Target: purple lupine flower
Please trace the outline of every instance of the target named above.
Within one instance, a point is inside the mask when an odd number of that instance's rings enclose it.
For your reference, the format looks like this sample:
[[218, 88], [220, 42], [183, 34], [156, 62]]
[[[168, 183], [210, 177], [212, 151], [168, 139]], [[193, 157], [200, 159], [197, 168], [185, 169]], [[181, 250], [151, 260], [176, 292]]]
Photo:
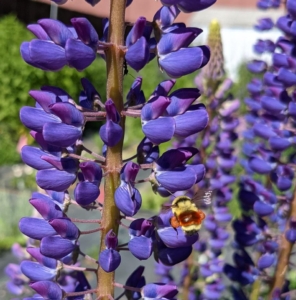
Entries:
[[49, 236], [53, 236], [57, 234], [53, 227], [45, 220], [36, 218], [23, 217], [19, 222], [19, 228], [22, 233], [29, 237], [37, 240], [41, 240], [44, 237]]
[[5, 270], [5, 274], [9, 277], [9, 281], [8, 281], [6, 286], [10, 293], [14, 294], [15, 295], [21, 295], [24, 291], [26, 283], [27, 285], [27, 280], [23, 273], [22, 273], [21, 269], [19, 265], [10, 263], [6, 266]]
[[116, 109], [116, 108], [112, 99], [108, 99], [105, 104], [106, 114], [106, 123], [100, 127], [100, 131], [99, 132], [100, 136], [103, 141], [107, 146], [112, 147], [116, 145], [122, 139], [123, 135], [123, 130], [119, 124], [120, 120], [120, 116]]
[[130, 240], [128, 244], [128, 247], [132, 254], [136, 257], [141, 260], [145, 260], [149, 258], [151, 256], [153, 248], [153, 243], [152, 236], [154, 228], [154, 227], [151, 221], [143, 219], [137, 219], [131, 223], [129, 231], [131, 239]]
[[[143, 275], [145, 267], [141, 266], [139, 266], [128, 278], [126, 281], [126, 286], [128, 286], [138, 288], [142, 288], [146, 283], [145, 278]], [[126, 289], [125, 292], [126, 298], [136, 299], [134, 300], [142, 298], [140, 292], [131, 291]]]
[[165, 5], [169, 6], [172, 5], [176, 5], [181, 11], [186, 12], [190, 12], [199, 11], [207, 8], [214, 4], [217, 1], [215, 0], [200, 0], [196, 1], [180, 0], [161, 0], [162, 4]]
[[142, 200], [141, 196], [138, 190], [134, 186], [134, 182], [138, 172], [140, 168], [136, 163], [129, 162], [122, 168], [121, 173], [121, 182], [119, 187], [115, 191], [114, 197], [115, 203], [119, 210], [127, 216], [131, 216], [135, 215], [141, 206]]
[[79, 238], [80, 232], [78, 228], [70, 219], [66, 218], [55, 218], [57, 219], [50, 220], [49, 223], [56, 231], [62, 238], [72, 240], [76, 240]]
[[144, 286], [141, 293], [143, 298], [147, 300], [152, 299], [175, 299], [174, 297], [177, 295], [178, 291], [176, 286], [175, 285], [171, 285], [158, 283], [152, 283]]
[[61, 259], [72, 253], [76, 251], [78, 251], [79, 246], [78, 246], [76, 241], [74, 240], [65, 239], [61, 237], [56, 235], [57, 236], [51, 236], [43, 237], [40, 244], [40, 253], [48, 257], [56, 259]]
[[58, 71], [66, 65], [73, 67], [81, 71], [91, 64], [95, 60], [96, 55], [98, 36], [95, 30], [88, 20], [84, 18], [73, 18], [71, 22], [73, 26], [72, 30], [58, 20], [44, 19], [39, 20], [37, 24], [28, 26], [28, 29], [38, 38], [28, 42], [24, 42], [21, 46], [21, 54], [24, 60], [29, 64], [40, 69], [50, 71]]
[[29, 261], [24, 260], [20, 265], [22, 273], [28, 277], [31, 281], [42, 281], [44, 280], [49, 281], [47, 280], [53, 281], [57, 275], [59, 273], [58, 272], [57, 268], [50, 268], [43, 265], [37, 262]]
[[205, 169], [202, 164], [194, 165], [185, 165], [185, 162], [195, 155], [199, 151], [195, 148], [191, 147], [183, 147], [185, 148], [173, 149], [166, 152], [155, 162], [154, 173], [155, 179], [158, 185], [162, 187], [171, 192], [174, 192], [182, 190], [186, 190], [192, 187], [196, 183], [203, 179], [205, 173]]
[[23, 107], [20, 112], [20, 118], [23, 124], [32, 130], [42, 134], [43, 139], [49, 144], [58, 147], [68, 147], [73, 145], [77, 139], [81, 138], [82, 132], [82, 128], [84, 125], [84, 118], [82, 113], [72, 104], [68, 102], [61, 102], [60, 98], [54, 93], [42, 92], [37, 91], [37, 92], [32, 91], [31, 94], [37, 103], [35, 108], [31, 107]]
[[99, 256], [99, 261], [100, 265], [106, 273], [107, 272], [112, 272], [117, 269], [120, 264], [121, 261], [121, 257], [119, 253], [116, 249], [118, 242], [117, 236], [115, 234], [111, 228], [107, 234], [105, 240], [106, 249], [101, 252]]
[[84, 162], [79, 165], [81, 171], [78, 175], [80, 182], [76, 186], [74, 191], [75, 199], [79, 205], [88, 205], [95, 201], [99, 197], [100, 193], [99, 187], [101, 182], [102, 176], [102, 172], [101, 168], [97, 163], [91, 162]]
[[144, 32], [146, 24], [146, 18], [140, 17], [135, 23], [128, 35], [126, 41], [127, 50], [125, 58], [129, 66], [130, 66], [137, 71], [141, 70], [148, 62], [150, 57], [149, 52], [149, 39], [148, 42], [145, 36], [144, 37]]
[[[152, 163], [153, 174], [146, 180], [155, 181], [159, 189], [172, 190], [170, 180], [177, 181], [177, 174], [186, 176], [178, 188], [185, 190], [204, 179], [205, 167], [197, 157], [192, 166], [186, 163], [198, 151], [193, 147], [181, 148], [170, 154], [159, 157], [159, 149], [157, 145], [174, 137], [185, 138], [206, 128], [209, 118], [205, 105], [195, 102], [200, 95], [198, 89], [180, 89], [169, 94], [176, 80], [166, 80], [157, 87], [146, 104], [144, 94], [141, 90], [141, 78], [135, 81], [124, 105], [126, 111], [117, 111], [116, 107], [120, 107], [117, 96], [115, 103], [110, 99], [103, 103], [99, 94], [91, 83], [83, 78], [82, 83], [84, 90], [80, 96], [80, 106], [76, 105], [69, 95], [61, 89], [53, 87], [45, 87], [40, 91], [32, 91], [31, 94], [37, 103], [35, 108], [26, 108], [21, 113], [22, 122], [32, 130], [32, 135], [42, 149], [26, 147], [23, 152], [23, 159], [38, 170], [37, 181], [40, 187], [46, 190], [47, 195], [33, 194], [30, 202], [40, 213], [44, 219], [24, 218], [20, 223], [21, 230], [33, 238], [40, 240], [40, 249], [28, 247], [28, 252], [36, 261], [23, 262], [22, 266], [32, 282], [31, 287], [38, 293], [37, 298], [59, 299], [66, 296], [78, 298], [85, 297], [91, 287], [82, 272], [75, 266], [71, 266], [75, 272], [57, 268], [57, 259], [66, 264], [76, 263], [78, 254], [85, 255], [80, 251], [78, 239], [81, 232], [73, 222], [83, 222], [79, 219], [69, 219], [68, 214], [68, 206], [73, 204], [91, 207], [102, 211], [102, 220], [95, 220], [103, 226], [92, 231], [101, 230], [105, 239], [101, 246], [105, 245], [107, 249], [101, 249], [98, 260], [100, 267], [106, 272], [112, 272], [121, 264], [119, 250], [127, 250], [118, 244], [117, 232], [119, 220], [107, 220], [105, 214], [110, 199], [106, 198], [106, 205], [96, 203], [102, 176], [101, 168], [98, 162], [103, 162], [107, 187], [110, 182], [110, 172], [118, 173], [120, 166], [112, 166], [116, 169], [109, 170], [109, 158], [112, 151], [121, 152], [124, 120], [120, 120], [120, 115], [142, 115], [143, 129], [146, 137], [138, 148], [138, 159], [146, 163]], [[201, 30], [172, 23], [180, 11], [199, 11], [213, 4], [216, 0], [203, 0], [193, 4], [186, 0], [175, 0], [174, 6], [162, 8], [153, 25], [144, 18], [139, 18], [127, 37], [125, 45], [115, 45], [127, 63], [136, 70], [140, 70], [148, 61], [157, 56], [161, 68], [171, 75], [178, 77], [200, 68], [207, 63], [210, 55], [208, 46], [188, 47]], [[112, 39], [115, 24], [105, 21], [101, 42], [94, 29], [85, 18], [75, 18], [71, 20], [73, 28], [68, 28], [58, 21], [40, 20], [38, 25], [31, 27], [38, 39], [28, 43], [24, 43], [21, 50], [24, 58], [28, 63], [45, 70], [58, 70], [67, 64], [79, 70], [85, 69], [94, 59], [97, 51], [106, 58], [107, 64], [110, 68], [110, 54], [114, 49]], [[129, 250], [140, 259], [147, 259], [153, 252], [157, 261], [167, 265], [174, 265], [188, 258], [192, 250], [192, 244], [198, 239], [198, 235], [186, 236], [180, 229], [174, 230], [166, 220], [165, 226], [155, 229], [155, 218], [149, 219], [137, 219], [130, 224], [129, 231], [131, 238], [128, 244]], [[141, 166], [129, 161], [121, 170], [119, 188], [117, 179], [110, 187], [114, 195], [116, 206], [127, 216], [133, 216], [141, 207], [141, 195], [135, 187], [137, 174]], [[141, 290], [128, 295], [136, 299], [142, 296], [146, 299], [175, 299], [178, 292], [176, 286], [158, 283], [146, 284], [143, 275], [143, 268], [139, 268], [128, 280], [130, 285]], [[100, 136], [105, 144], [103, 153], [106, 159], [86, 148], [82, 141], [82, 135], [86, 121], [100, 120], [106, 117], [106, 123], [100, 127]], [[172, 58], [181, 56], [187, 56], [181, 69]], [[228, 216], [228, 212], [216, 211], [217, 218], [223, 223]], [[83, 157], [82, 150], [93, 154], [95, 163]], [[74, 191], [74, 200], [69, 186], [75, 181], [78, 176], [79, 182]], [[225, 120], [225, 128], [236, 126], [235, 122]], [[218, 238], [225, 239], [226, 233], [219, 231]], [[76, 295], [66, 295], [66, 293], [84, 292]], [[109, 221], [108, 234], [104, 227]], [[86, 1], [93, 5], [99, 1]], [[117, 146], [115, 150], [105, 148]], [[80, 164], [79, 159], [88, 161]], [[130, 0], [125, 5], [132, 4]], [[32, 231], [35, 224], [36, 231]], [[162, 126], [168, 128], [168, 132]]]
[[258, 23], [253, 27], [256, 29], [260, 31], [264, 31], [269, 30], [273, 28], [274, 24], [272, 20], [273, 19], [266, 17], [268, 18], [262, 18], [258, 20]]
[[50, 281], [39, 281], [30, 284], [30, 287], [37, 292], [45, 299], [53, 300], [56, 299], [62, 299], [64, 294], [58, 284]]

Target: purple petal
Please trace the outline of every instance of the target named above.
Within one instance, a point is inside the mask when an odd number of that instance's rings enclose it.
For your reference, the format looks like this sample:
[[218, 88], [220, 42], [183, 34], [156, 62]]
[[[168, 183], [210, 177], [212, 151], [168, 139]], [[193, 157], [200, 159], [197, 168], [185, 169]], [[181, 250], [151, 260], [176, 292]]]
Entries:
[[57, 276], [57, 270], [46, 267], [42, 265], [37, 262], [29, 261], [25, 261], [21, 262], [21, 269], [24, 275], [28, 277], [31, 281], [35, 281], [52, 280]]
[[127, 36], [126, 41], [126, 46], [129, 47], [137, 42], [137, 40], [141, 38], [143, 35], [146, 23], [146, 18], [144, 17], [139, 17], [135, 23]]
[[131, 67], [138, 72], [139, 71], [148, 63], [149, 57], [149, 49], [148, 44], [145, 38], [146, 37], [140, 37], [142, 38], [138, 39], [136, 43], [129, 47], [127, 52], [126, 53], [125, 58], [129, 66]]
[[278, 151], [282, 151], [290, 147], [291, 145], [291, 141], [290, 143], [289, 139], [284, 138], [276, 136], [273, 136], [269, 138], [269, 143], [272, 150]]
[[187, 13], [192, 12], [194, 12], [206, 9], [207, 8], [214, 4], [217, 0], [181, 0], [179, 1], [178, 1], [177, 5], [180, 10]]
[[274, 208], [270, 204], [262, 202], [263, 201], [256, 201], [254, 205], [254, 211], [261, 217], [262, 217], [270, 215], [274, 212]]
[[270, 172], [270, 171], [274, 169], [274, 167], [272, 164], [265, 160], [255, 157], [256, 158], [251, 158], [249, 161], [250, 168], [254, 171], [260, 174], [266, 174]]
[[149, 258], [151, 256], [152, 252], [152, 239], [144, 236], [139, 236], [141, 237], [135, 237], [130, 240], [128, 244], [128, 247], [131, 252], [134, 256], [140, 260], [145, 260]]
[[142, 125], [142, 129], [147, 138], [154, 144], [158, 145], [165, 142], [169, 141], [173, 136], [175, 129], [175, 122], [174, 118], [168, 117], [160, 117], [160, 118], [146, 122]]
[[166, 97], [175, 84], [176, 82], [176, 80], [172, 79], [168, 80], [165, 80], [163, 81], [159, 84], [158, 85], [154, 91], [151, 95], [151, 97], [158, 96], [162, 96]]
[[83, 174], [85, 180], [92, 182], [97, 181], [95, 182], [100, 182], [102, 178], [102, 170], [99, 164], [94, 162], [88, 161], [87, 162], [83, 162], [79, 164], [79, 166]]
[[51, 40], [50, 38], [43, 28], [38, 24], [31, 24], [27, 26], [27, 29], [31, 31], [38, 39], [43, 40]]
[[197, 148], [193, 147], [180, 147], [177, 149], [171, 149], [163, 153], [161, 157], [157, 160], [157, 167], [156, 169], [161, 171], [164, 170], [169, 169], [171, 170], [177, 167], [183, 167], [186, 162], [195, 155], [199, 152]]
[[178, 293], [178, 289], [176, 285], [167, 284], [161, 283], [151, 283], [144, 286], [141, 293], [144, 299], [176, 299], [174, 298]]
[[21, 232], [29, 237], [37, 240], [41, 240], [43, 237], [56, 235], [57, 234], [53, 227], [46, 221], [42, 219], [25, 217], [19, 220], [19, 228]]
[[173, 116], [180, 115], [186, 112], [187, 110], [190, 106], [200, 95], [200, 93], [198, 89], [194, 88], [183, 88], [178, 90], [177, 90], [170, 94], [170, 97], [169, 95], [171, 101], [169, 105], [166, 109], [166, 111], [169, 116]]
[[70, 219], [66, 218], [59, 218], [49, 221], [49, 223], [56, 231], [62, 238], [72, 240], [77, 240], [80, 234], [80, 232], [78, 228]]
[[92, 25], [86, 18], [81, 17], [79, 18], [73, 18], [72, 17], [71, 22], [77, 33], [79, 39], [84, 43], [92, 47], [95, 47], [97, 43], [99, 38], [97, 33], [95, 29]]
[[[171, 77], [176, 78], [189, 74], [203, 67], [209, 61], [210, 55], [210, 49], [206, 46], [202, 46], [200, 47], [182, 48], [176, 52], [172, 52], [159, 58], [159, 64], [162, 69]], [[182, 60], [182, 64], [178, 63]]]
[[50, 112], [54, 114], [60, 118], [62, 122], [68, 125], [70, 125], [78, 127], [82, 126], [84, 123], [84, 117], [82, 113], [72, 104], [67, 102], [61, 102], [57, 103], [51, 104], [49, 108]]
[[51, 199], [50, 198], [46, 199], [34, 199], [34, 198], [29, 200], [30, 204], [36, 209], [45, 220], [55, 219], [56, 218], [60, 218], [64, 216], [64, 214], [60, 207]]
[[296, 12], [295, 1], [293, 0], [287, 0], [286, 5], [286, 7], [288, 11], [295, 20], [296, 17]]
[[108, 249], [115, 249], [118, 245], [118, 239], [116, 235], [111, 228], [107, 233], [105, 237], [105, 244]]
[[99, 134], [101, 138], [106, 145], [110, 147], [114, 147], [115, 145], [119, 143], [123, 136], [123, 131], [120, 125], [116, 123], [115, 123], [111, 120], [107, 120], [107, 122], [103, 125], [100, 128]]
[[99, 196], [100, 194], [100, 190], [98, 186], [98, 185], [95, 184], [90, 182], [82, 182], [78, 183], [74, 191], [75, 199], [77, 202], [79, 204], [83, 206], [88, 205], [95, 201]]
[[176, 123], [176, 127], [175, 131], [174, 136], [184, 138], [196, 133], [197, 133], [204, 129], [208, 124], [209, 117], [207, 111], [204, 106], [205, 105], [197, 105], [193, 107], [192, 106], [191, 110], [186, 111], [184, 114], [175, 116], [174, 118]]
[[27, 63], [46, 71], [57, 71], [63, 68], [67, 63], [65, 55], [65, 50], [61, 46], [57, 45], [50, 41], [36, 40], [32, 40], [29, 44], [23, 43], [21, 46], [21, 53], [23, 58]]
[[72, 38], [73, 38], [73, 34], [72, 33], [68, 28], [68, 27], [61, 22], [57, 20], [51, 19], [42, 19], [38, 21], [38, 23], [45, 31], [54, 43], [63, 47], [65, 46], [67, 39]]
[[177, 191], [181, 191], [189, 189], [195, 184], [196, 180], [196, 176], [195, 171], [191, 168], [180, 168], [173, 171], [156, 172], [156, 178], [160, 185], [166, 189], [173, 193]]
[[100, 253], [99, 259], [99, 263], [102, 268], [105, 272], [112, 272], [117, 269], [121, 262], [121, 257], [119, 253], [116, 250], [112, 249], [106, 249]]
[[294, 229], [288, 229], [285, 234], [286, 239], [291, 243], [295, 243], [296, 241], [296, 230]]
[[58, 101], [62, 101], [54, 94], [49, 92], [37, 90], [31, 90], [29, 93], [29, 95], [35, 99], [43, 110], [48, 113], [50, 113], [50, 111], [48, 108], [48, 106], [52, 104], [57, 102]]
[[69, 173], [65, 171], [61, 171], [54, 169], [50, 169], [46, 170], [41, 170], [37, 172], [36, 179], [37, 184], [42, 188], [48, 190], [52, 190], [60, 192], [62, 192], [69, 188], [69, 186], [73, 184], [75, 182], [76, 178], [76, 174]]
[[141, 111], [141, 118], [143, 121], [147, 121], [159, 118], [165, 112], [166, 108], [170, 105], [171, 101], [168, 97], [160, 96], [156, 96], [152, 98], [144, 105], [144, 106]]
[[201, 29], [192, 27], [181, 27], [183, 28], [178, 28], [170, 32], [163, 35], [162, 36], [158, 44], [157, 43], [157, 48], [159, 56], [167, 54], [171, 52], [179, 50], [180, 48], [184, 48], [189, 46], [193, 41], [202, 31]]
[[81, 129], [73, 126], [62, 123], [46, 123], [43, 127], [43, 136], [46, 142], [55, 146], [56, 146], [64, 148], [74, 145], [77, 140], [81, 138], [82, 133]]
[[267, 254], [264, 254], [259, 258], [257, 263], [258, 267], [258, 268], [262, 270], [267, 268], [271, 266], [275, 263], [276, 259], [275, 254], [265, 253]]
[[80, 41], [72, 39], [68, 39], [65, 48], [65, 53], [67, 61], [69, 65], [70, 66], [75, 68], [79, 71], [81, 71], [86, 68], [95, 60], [96, 56], [96, 52], [90, 47], [86, 45]]
[[25, 106], [21, 108], [20, 113], [20, 118], [22, 123], [28, 128], [37, 132], [42, 132], [43, 127], [46, 123], [50, 122], [51, 123], [59, 123], [61, 122], [59, 118], [58, 117], [51, 114], [46, 113], [43, 109]]
[[40, 253], [40, 248], [31, 247], [27, 247], [26, 249], [29, 254], [39, 263], [47, 267], [52, 269], [56, 269], [58, 261], [56, 260], [45, 256]]
[[161, 229], [157, 230], [157, 232], [159, 236], [166, 246], [170, 248], [187, 247], [192, 245], [197, 241], [199, 237], [198, 234], [192, 235], [185, 235], [182, 229], [178, 227], [176, 231], [173, 227], [166, 227]]
[[25, 145], [21, 150], [21, 157], [24, 163], [37, 170], [45, 169], [49, 169], [52, 168], [52, 164], [49, 163], [41, 158], [41, 156], [46, 155], [51, 155], [47, 153], [36, 147], [29, 146]]
[[69, 254], [74, 251], [77, 247], [77, 246], [73, 241], [66, 239], [64, 239], [58, 236], [53, 236], [51, 237], [46, 237], [41, 240], [40, 247], [40, 252], [44, 255], [53, 258], [57, 259], [61, 259]]
[[173, 24], [174, 21], [179, 14], [180, 12], [178, 8], [177, 10], [177, 7], [173, 5], [169, 5], [171, 6], [163, 6], [156, 12], [154, 16], [153, 21], [157, 23], [157, 25], [161, 28], [165, 28]]
[[114, 197], [115, 203], [119, 210], [124, 214], [128, 216], [132, 216], [136, 214], [140, 208], [141, 206], [142, 200], [141, 195], [138, 190], [125, 183], [118, 187], [115, 191]]
[[32, 283], [31, 282], [30, 287], [43, 297], [44, 299], [53, 300], [62, 299], [64, 295], [63, 296], [63, 292], [58, 284], [50, 281], [37, 281], [39, 282]]
[[279, 72], [278, 73], [277, 79], [285, 85], [286, 87], [290, 87], [296, 84], [296, 75], [292, 72], [288, 70], [285, 68], [280, 68]]
[[121, 171], [121, 178], [123, 181], [133, 183], [135, 180], [138, 173], [140, 169], [140, 166], [137, 164], [130, 161], [131, 162], [126, 163], [123, 167]]
[[190, 247], [172, 248], [168, 248], [166, 247], [160, 250], [159, 249], [158, 257], [159, 261], [165, 265], [170, 266], [172, 266], [181, 262], [187, 259], [190, 255], [192, 251], [192, 246], [188, 246]]

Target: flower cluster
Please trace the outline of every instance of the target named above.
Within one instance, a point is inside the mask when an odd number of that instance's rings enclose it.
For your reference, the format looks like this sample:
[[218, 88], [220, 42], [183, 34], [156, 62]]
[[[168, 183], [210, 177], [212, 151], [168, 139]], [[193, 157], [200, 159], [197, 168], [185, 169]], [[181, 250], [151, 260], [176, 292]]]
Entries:
[[[192, 246], [199, 238], [198, 233], [186, 234], [180, 227], [172, 228], [173, 211], [171, 207], [158, 215], [147, 219], [134, 217], [141, 207], [142, 198], [136, 184], [149, 181], [154, 191], [164, 196], [180, 191], [185, 191], [202, 181], [205, 174], [205, 166], [201, 163], [191, 165], [187, 162], [199, 153], [195, 147], [179, 147], [160, 154], [159, 145], [175, 138], [184, 139], [203, 130], [207, 126], [209, 118], [205, 105], [198, 101], [201, 92], [196, 88], [182, 88], [171, 92], [176, 80], [172, 79], [161, 82], [151, 94], [147, 101], [141, 88], [142, 78], [136, 78], [124, 102], [122, 87], [124, 60], [132, 68], [139, 72], [152, 58], [156, 57], [160, 66], [169, 76], [177, 78], [202, 68], [210, 59], [210, 51], [207, 46], [189, 46], [202, 30], [173, 22], [181, 11], [191, 12], [204, 9], [212, 5], [216, 0], [198, 1], [163, 1], [164, 6], [157, 12], [150, 23], [143, 16], [138, 19], [124, 41], [124, 10], [133, 1], [111, 1], [110, 20], [104, 20], [104, 31], [101, 38], [86, 18], [73, 18], [69, 27], [56, 20], [43, 19], [27, 27], [37, 38], [21, 45], [21, 55], [28, 64], [46, 71], [57, 71], [67, 65], [80, 71], [86, 68], [95, 60], [97, 53], [107, 62], [107, 99], [103, 99], [92, 84], [85, 77], [81, 81], [83, 87], [78, 104], [65, 90], [52, 86], [44, 86], [39, 90], [33, 90], [28, 93], [36, 102], [34, 107], [23, 107], [20, 112], [20, 119], [27, 128], [38, 146], [24, 146], [21, 153], [23, 161], [36, 170], [36, 182], [43, 191], [33, 193], [29, 202], [38, 211], [39, 217], [23, 217], [19, 223], [20, 231], [31, 240], [19, 266], [8, 266], [7, 273], [11, 279], [11, 290], [19, 294], [23, 291], [27, 292], [27, 284], [37, 293], [36, 297], [42, 299], [79, 299], [96, 294], [98, 299], [113, 299], [114, 287], [121, 287], [128, 299], [175, 299], [178, 292], [175, 283], [146, 283], [141, 265], [130, 275], [124, 285], [114, 282], [114, 272], [121, 264], [121, 251], [128, 251], [139, 260], [146, 260], [153, 254], [156, 261], [168, 266], [172, 266], [187, 259], [192, 251]], [[122, 147], [124, 136], [124, 120], [128, 116], [140, 118], [144, 137], [137, 147], [136, 161], [129, 160], [124, 165], [122, 159]], [[104, 145], [99, 154], [87, 148], [83, 140], [85, 124], [93, 121], [103, 122], [98, 133]], [[81, 235], [97, 233], [101, 234], [100, 250], [97, 259], [84, 254], [80, 242]], [[83, 210], [94, 210], [100, 216], [94, 220], [71, 218], [69, 208], [72, 204]], [[127, 230], [130, 238], [123, 244], [119, 244], [119, 225]], [[86, 272], [95, 273], [99, 284], [92, 289]], [[98, 226], [85, 232], [80, 228], [79, 223], [92, 223]], [[146, 179], [137, 179], [139, 170], [148, 170], [152, 171]], [[79, 260], [81, 256], [89, 261], [90, 267], [81, 267]], [[97, 201], [104, 184], [104, 203]], [[123, 13], [114, 20], [113, 15], [119, 10]], [[205, 215], [199, 212], [199, 224]], [[86, 1], [93, 5], [100, 1]], [[55, 1], [60, 5], [67, 1]], [[84, 153], [92, 154], [90, 159]]]
[[[294, 172], [290, 160], [295, 151], [289, 157], [284, 151], [294, 145], [294, 128], [295, 117], [293, 113], [294, 99], [294, 74], [295, 68], [292, 62], [294, 58], [292, 52], [295, 43], [288, 36], [293, 36], [292, 31], [293, 13], [289, 7], [295, 7], [295, 1], [287, 1], [286, 5], [289, 15], [277, 19], [276, 26], [284, 32], [285, 36], [280, 37], [276, 42], [259, 40], [254, 49], [258, 53], [270, 52], [272, 59], [272, 65], [268, 67], [267, 62], [260, 60], [255, 60], [248, 64], [248, 69], [255, 74], [259, 74], [247, 86], [250, 96], [244, 100], [249, 111], [245, 117], [248, 128], [243, 134], [245, 141], [243, 145], [243, 152], [246, 158], [241, 162], [247, 174], [241, 178], [238, 198], [243, 213], [242, 218], [234, 221], [232, 225], [235, 233], [235, 247], [236, 251], [233, 256], [235, 266], [228, 264], [223, 268], [228, 277], [242, 286], [253, 284], [252, 297], [259, 297], [261, 290], [255, 286], [262, 282], [272, 280], [273, 284], [269, 292], [270, 299], [279, 299], [281, 294], [287, 292], [287, 279], [283, 275], [288, 267], [284, 262], [289, 261], [290, 251], [285, 251], [294, 244], [293, 232], [294, 210], [293, 206], [294, 198], [290, 193], [294, 176]], [[266, 18], [259, 21], [255, 28], [262, 31], [271, 29], [274, 25], [271, 19]], [[279, 1], [260, 1], [257, 6], [264, 8], [279, 7]], [[250, 247], [257, 252], [257, 256], [252, 259], [245, 247]], [[233, 295], [239, 293], [247, 299], [242, 290], [233, 290]], [[280, 238], [279, 233], [284, 233], [284, 237]], [[274, 272], [274, 279], [270, 278]], [[286, 299], [290, 299], [288, 293]]]

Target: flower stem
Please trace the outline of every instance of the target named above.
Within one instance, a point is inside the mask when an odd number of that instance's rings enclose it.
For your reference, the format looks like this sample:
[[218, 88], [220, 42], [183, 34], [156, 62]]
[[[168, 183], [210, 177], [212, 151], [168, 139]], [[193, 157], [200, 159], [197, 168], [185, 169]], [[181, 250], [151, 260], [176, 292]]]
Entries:
[[[123, 111], [123, 72], [124, 52], [119, 48], [124, 44], [125, 12], [126, 0], [111, 0], [110, 6], [109, 27], [109, 36], [108, 41], [112, 45], [105, 50], [107, 69], [107, 99], [112, 98], [118, 112]], [[102, 216], [102, 221], [101, 225], [104, 229], [101, 235], [100, 253], [106, 248], [105, 241], [106, 234], [111, 228], [117, 234], [119, 225], [117, 221], [120, 217], [120, 214], [114, 202], [114, 193], [119, 184], [120, 180], [119, 172], [122, 162], [122, 151], [123, 139], [118, 144], [113, 147], [108, 147], [106, 157], [106, 173], [104, 191], [105, 191], [104, 206]], [[114, 287], [113, 283], [115, 278], [114, 272], [106, 273], [100, 266], [97, 273], [98, 283], [97, 289], [98, 287], [97, 297], [103, 300], [108, 300], [108, 295], [114, 296]], [[121, 125], [124, 131], [125, 118], [121, 117]]]
[[[286, 238], [284, 233], [282, 236], [282, 240], [280, 244], [279, 242], [280, 247], [277, 264], [270, 290], [269, 297], [268, 299], [273, 299], [272, 295], [274, 291], [278, 289], [281, 290], [284, 284], [286, 275], [288, 270], [289, 262], [293, 246], [293, 243], [290, 243]], [[291, 202], [291, 204], [289, 213], [286, 224], [285, 232], [289, 230], [290, 226], [289, 221], [290, 218], [294, 219], [295, 218], [296, 220], [296, 189], [295, 187], [293, 198]]]

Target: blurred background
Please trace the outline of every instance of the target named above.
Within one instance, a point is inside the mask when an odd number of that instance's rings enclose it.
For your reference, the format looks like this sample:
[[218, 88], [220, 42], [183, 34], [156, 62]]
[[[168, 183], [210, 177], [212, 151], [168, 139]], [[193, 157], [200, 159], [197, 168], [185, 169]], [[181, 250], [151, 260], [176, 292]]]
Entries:
[[[59, 20], [69, 26], [71, 18], [83, 16], [88, 18], [101, 36], [102, 34], [102, 18], [108, 16], [109, 0], [102, 0], [94, 8], [82, 0], [74, 0], [58, 7], [47, 0], [34, 1], [24, 0], [0, 0], [0, 91], [1, 95], [0, 108], [0, 245], [0, 298], [4, 299], [2, 288], [5, 280], [2, 270], [11, 259], [9, 252], [11, 245], [17, 242], [24, 243], [25, 239], [18, 231], [18, 220], [23, 216], [28, 216], [32, 215], [32, 209], [28, 202], [31, 192], [36, 190], [35, 177], [35, 171], [21, 163], [19, 152], [23, 145], [32, 143], [27, 129], [23, 127], [19, 120], [19, 111], [21, 107], [34, 105], [34, 100], [28, 96], [29, 90], [38, 89], [43, 85], [55, 85], [67, 91], [74, 99], [78, 99], [81, 88], [80, 78], [87, 77], [94, 85], [105, 101], [105, 85], [106, 81], [104, 61], [100, 58], [84, 71], [80, 73], [70, 68], [65, 68], [58, 73], [46, 72], [27, 65], [22, 59], [19, 52], [20, 44], [24, 41], [28, 41], [35, 37], [26, 28], [27, 24], [36, 23], [38, 19], [51, 17]], [[253, 45], [258, 38], [266, 38], [275, 39], [278, 35], [277, 29], [266, 33], [256, 32], [253, 27], [257, 20], [265, 16], [265, 12], [259, 11], [256, 7], [256, 0], [218, 0], [215, 5], [203, 12], [187, 14], [181, 12], [176, 21], [185, 23], [189, 26], [201, 27], [204, 31], [195, 41], [196, 45], [206, 44], [209, 23], [216, 18], [220, 24], [224, 51], [225, 69], [228, 75], [235, 83], [231, 91], [236, 98], [243, 99], [247, 94], [246, 85], [252, 77], [245, 67], [247, 61], [256, 57], [253, 51]], [[158, 69], [157, 63], [154, 59], [138, 74], [131, 70], [124, 78], [124, 91], [126, 95], [135, 77], [140, 75], [144, 78], [142, 87], [146, 97], [152, 92], [160, 81], [166, 78]], [[137, 16], [145, 16], [148, 20], [152, 20], [154, 14], [161, 6], [161, 2], [152, 0], [135, 0], [127, 10], [127, 28], [130, 22], [134, 22]], [[125, 141], [125, 158], [134, 155], [139, 141], [143, 136], [139, 119], [127, 120], [127, 135]], [[89, 124], [87, 129], [85, 138], [90, 148], [99, 153], [102, 146], [97, 135], [99, 124]], [[175, 88], [194, 86], [194, 79], [197, 73], [178, 79]], [[150, 193], [144, 200], [144, 208], [152, 210], [156, 208], [156, 198]], [[268, 16], [275, 20], [282, 13], [281, 9], [273, 12], [268, 11]], [[137, 128], [136, 133], [132, 135], [128, 135], [129, 128]], [[161, 145], [165, 150], [168, 145]]]

